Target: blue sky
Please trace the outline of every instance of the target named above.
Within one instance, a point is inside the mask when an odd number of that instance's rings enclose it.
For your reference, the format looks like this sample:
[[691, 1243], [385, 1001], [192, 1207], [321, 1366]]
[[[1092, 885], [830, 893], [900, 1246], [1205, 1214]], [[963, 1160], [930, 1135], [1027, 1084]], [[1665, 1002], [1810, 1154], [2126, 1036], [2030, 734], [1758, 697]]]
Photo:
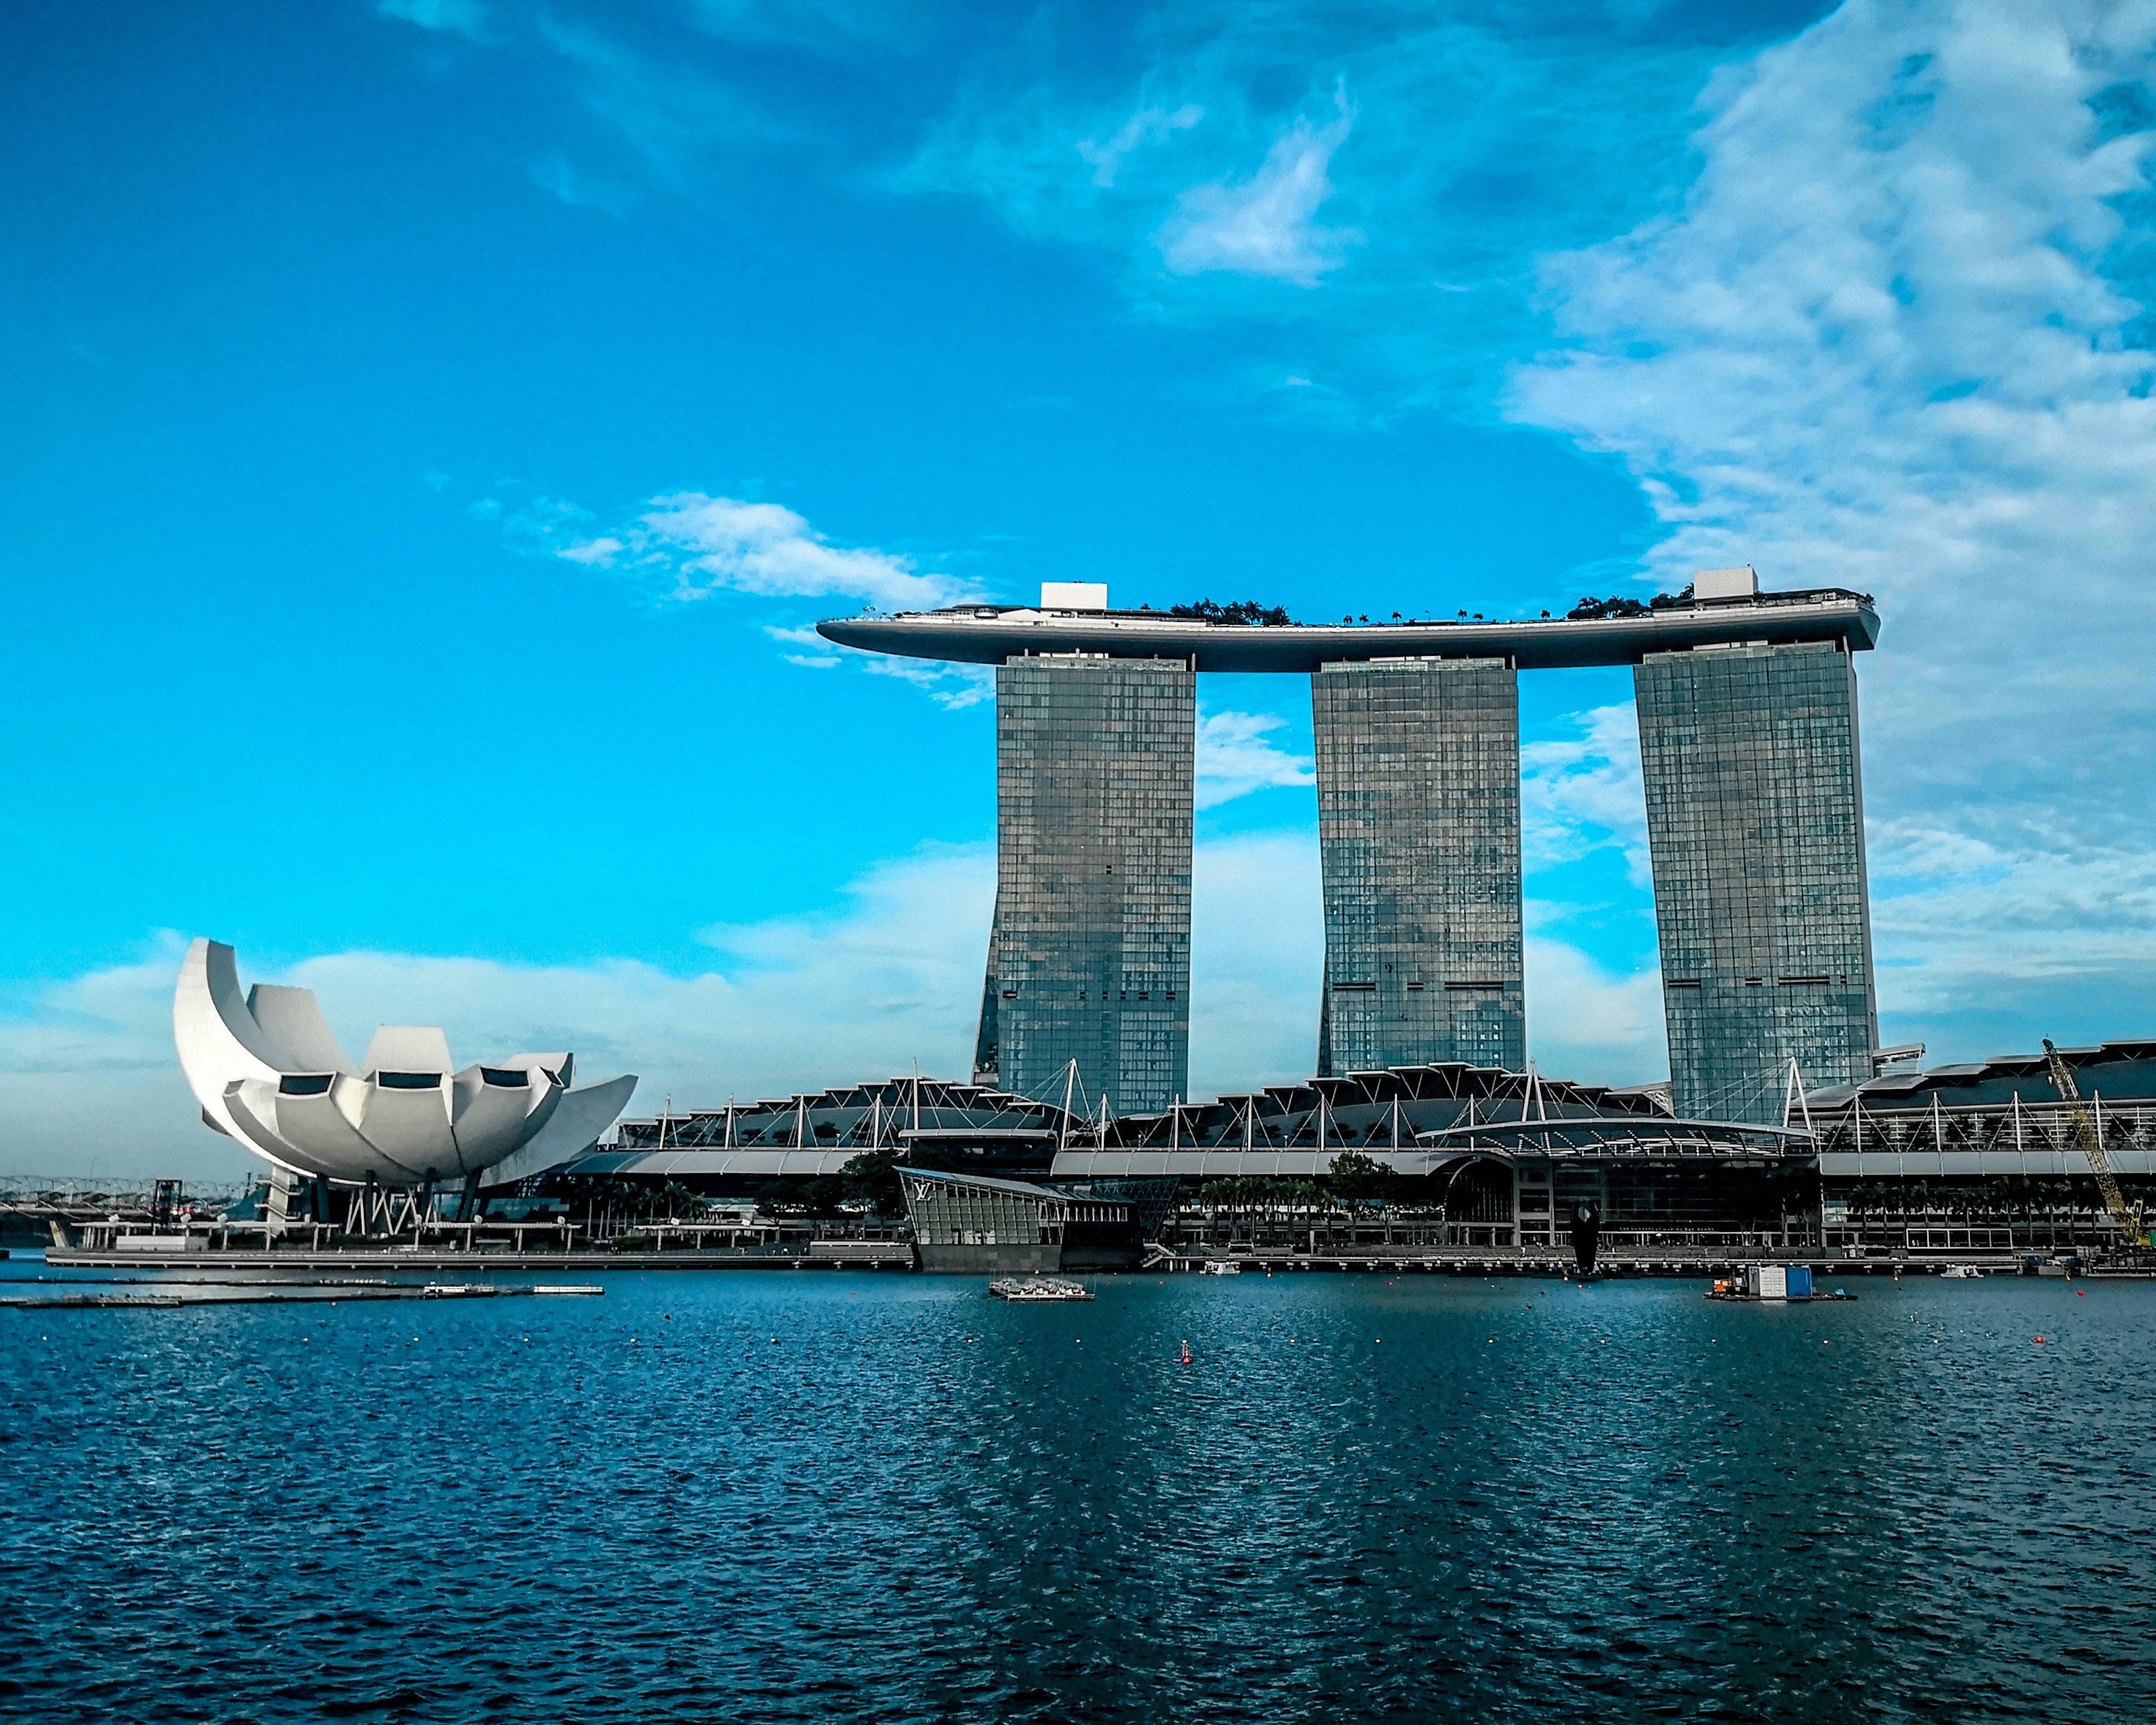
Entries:
[[[12, 697], [0, 709], [0, 1166], [219, 1170], [239, 1157], [195, 1125], [162, 1023], [180, 942], [199, 932], [235, 942], [248, 975], [309, 983], [353, 1043], [378, 1019], [445, 1022], [461, 1056], [563, 1043], [685, 1105], [901, 1068], [963, 1069], [992, 879], [992, 710], [963, 675], [905, 676], [800, 633], [860, 604], [1101, 578], [1120, 603], [1255, 596], [1299, 614], [1532, 610], [1750, 560], [1770, 585], [1851, 584], [1879, 594], [1887, 634], [1861, 669], [1884, 1033], [1960, 1056], [2155, 1026], [2148, 783], [2152, 377], [2146, 339], [2152, 17], [2062, 3], [1232, 5], [943, 8], [683, 0], [640, 6], [351, 0], [289, 10], [26, 6], [13, 23], [16, 97], [0, 115], [0, 663]], [[1579, 673], [1524, 681], [1533, 1051], [1546, 1070], [1623, 1081], [1664, 1070], [1626, 676]], [[1318, 942], [1306, 690], [1289, 680], [1215, 679], [1205, 689], [1193, 1081], [1203, 1091], [1308, 1071]]]

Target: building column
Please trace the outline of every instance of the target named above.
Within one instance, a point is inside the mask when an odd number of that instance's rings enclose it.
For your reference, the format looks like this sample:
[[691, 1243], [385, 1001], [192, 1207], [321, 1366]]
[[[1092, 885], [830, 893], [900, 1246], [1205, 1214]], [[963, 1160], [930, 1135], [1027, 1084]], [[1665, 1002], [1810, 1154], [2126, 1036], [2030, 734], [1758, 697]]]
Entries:
[[997, 670], [998, 886], [976, 1058], [976, 1079], [1017, 1093], [1061, 1099], [1066, 1068], [1075, 1059], [1086, 1101], [1118, 1114], [1160, 1111], [1188, 1093], [1189, 952], [1195, 727], [1195, 674], [1188, 662], [1071, 655], [1012, 658]]
[[1779, 1123], [1789, 1060], [1795, 1060], [1809, 1089], [1868, 1079], [1877, 1034], [1863, 831], [1856, 680], [1852, 657], [1835, 642], [1703, 649], [1648, 655], [1635, 670], [1635, 689], [1675, 1110], [1679, 1117]]
[[1327, 943], [1318, 1074], [1452, 1060], [1518, 1071], [1525, 1064], [1517, 673], [1505, 660], [1417, 659], [1327, 665], [1312, 676], [1312, 694]]

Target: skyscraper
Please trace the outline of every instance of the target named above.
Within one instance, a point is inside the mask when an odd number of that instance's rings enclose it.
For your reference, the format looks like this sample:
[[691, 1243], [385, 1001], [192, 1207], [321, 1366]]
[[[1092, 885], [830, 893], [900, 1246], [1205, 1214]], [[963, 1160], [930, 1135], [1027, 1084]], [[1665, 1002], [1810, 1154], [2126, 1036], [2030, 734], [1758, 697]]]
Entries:
[[1731, 1121], [1777, 1118], [1789, 1060], [1813, 1088], [1865, 1080], [1877, 1040], [1864, 846], [1855, 673], [1851, 655], [1835, 640], [1780, 644], [1707, 645], [1645, 655], [1635, 670], [1635, 691], [1676, 1112], [1685, 1117]]
[[1525, 1065], [1517, 671], [1630, 664], [1635, 677], [1675, 1096], [1680, 1112], [1726, 1120], [1778, 1120], [1789, 1061], [1820, 1086], [1867, 1076], [1876, 1038], [1852, 655], [1875, 645], [1880, 623], [1870, 597], [1837, 588], [1763, 593], [1748, 567], [1698, 572], [1690, 589], [1652, 601], [1587, 599], [1563, 618], [1301, 624], [1252, 607], [1112, 610], [1100, 584], [1045, 583], [1039, 606], [968, 603], [939, 611], [824, 621], [824, 637], [864, 650], [998, 666], [998, 900], [979, 1021], [977, 1075], [1037, 1095], [1076, 1061], [1087, 1099], [1127, 1113], [1163, 1109], [1187, 1086], [1191, 853], [1196, 673], [1312, 675], [1327, 941], [1318, 1039], [1320, 1072], [1454, 1060], [1517, 1070]]
[[976, 1059], [976, 1073], [1019, 1094], [1060, 1093], [1069, 1063], [1075, 1060], [1082, 1096], [1121, 1113], [1163, 1109], [1188, 1091], [1190, 906], [1195, 736], [1195, 674], [1187, 661], [1070, 654], [1011, 658], [997, 670], [998, 886]]
[[1519, 1070], [1525, 1060], [1517, 675], [1505, 660], [1419, 658], [1327, 664], [1312, 678], [1327, 947], [1317, 1067], [1320, 1076], [1399, 1065], [1455, 1060]]

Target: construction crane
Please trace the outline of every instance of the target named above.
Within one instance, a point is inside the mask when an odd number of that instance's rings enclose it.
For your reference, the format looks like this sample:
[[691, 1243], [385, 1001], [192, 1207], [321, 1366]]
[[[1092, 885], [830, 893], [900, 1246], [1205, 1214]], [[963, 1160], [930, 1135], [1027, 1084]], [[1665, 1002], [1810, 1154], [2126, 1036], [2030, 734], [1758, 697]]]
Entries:
[[2140, 1205], [2128, 1207], [2109, 1164], [2087, 1107], [2082, 1106], [2076, 1083], [2053, 1042], [2048, 1038], [2042, 1040], [2051, 1081], [2061, 1101], [2067, 1103], [2076, 1140], [2087, 1158], [2102, 1198], [2125, 1245], [2139, 1249], [2150, 1244], [2142, 1221]]

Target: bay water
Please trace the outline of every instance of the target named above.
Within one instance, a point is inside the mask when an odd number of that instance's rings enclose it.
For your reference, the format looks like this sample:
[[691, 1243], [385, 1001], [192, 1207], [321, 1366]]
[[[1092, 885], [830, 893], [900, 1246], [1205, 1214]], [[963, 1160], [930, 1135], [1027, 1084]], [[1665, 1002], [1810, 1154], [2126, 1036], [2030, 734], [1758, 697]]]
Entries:
[[[1702, 1282], [1321, 1274], [1096, 1278], [1091, 1304], [1004, 1306], [978, 1280], [855, 1271], [604, 1273], [602, 1297], [0, 1312], [0, 1716], [51, 1720], [2121, 1720], [2156, 1715], [2156, 1283], [1845, 1277], [1854, 1303], [1710, 1303]], [[11, 1292], [45, 1269], [20, 1257], [0, 1267]]]

